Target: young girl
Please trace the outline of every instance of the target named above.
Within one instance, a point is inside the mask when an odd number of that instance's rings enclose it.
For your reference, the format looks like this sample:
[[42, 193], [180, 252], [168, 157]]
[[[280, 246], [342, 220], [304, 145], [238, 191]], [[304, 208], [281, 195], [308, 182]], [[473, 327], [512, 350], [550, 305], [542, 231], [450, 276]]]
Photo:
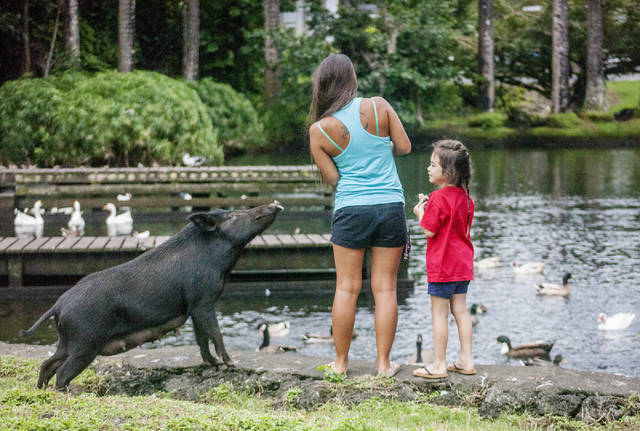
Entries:
[[[471, 161], [467, 148], [461, 143], [454, 140], [442, 140], [433, 144], [434, 149], [432, 153], [428, 170], [429, 181], [437, 187], [431, 194], [426, 202], [421, 201], [413, 209], [427, 237], [426, 263], [433, 324], [434, 358], [433, 363], [413, 371], [413, 375], [429, 379], [434, 379], [447, 377], [447, 371], [470, 375], [476, 373], [472, 357], [472, 323], [466, 304], [466, 296], [469, 283], [473, 278], [473, 262], [474, 250], [470, 238], [470, 232], [474, 211], [474, 204], [469, 195], [469, 185], [471, 173]], [[446, 350], [448, 338], [448, 318], [449, 308], [454, 316], [457, 323], [461, 349], [459, 359], [446, 366]]]

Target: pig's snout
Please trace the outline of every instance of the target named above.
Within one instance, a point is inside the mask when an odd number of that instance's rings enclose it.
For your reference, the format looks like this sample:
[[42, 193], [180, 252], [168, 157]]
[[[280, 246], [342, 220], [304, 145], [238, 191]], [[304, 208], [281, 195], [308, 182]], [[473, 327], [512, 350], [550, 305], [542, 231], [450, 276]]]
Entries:
[[274, 201], [271, 205], [273, 206], [280, 211], [283, 211], [284, 209], [284, 208], [280, 202], [276, 200], [274, 200]]

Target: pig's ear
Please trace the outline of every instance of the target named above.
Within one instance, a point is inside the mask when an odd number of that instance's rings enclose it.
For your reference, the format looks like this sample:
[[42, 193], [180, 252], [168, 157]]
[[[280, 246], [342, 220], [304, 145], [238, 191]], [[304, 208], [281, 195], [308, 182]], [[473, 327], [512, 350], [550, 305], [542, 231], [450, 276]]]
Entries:
[[202, 213], [195, 213], [189, 216], [187, 219], [192, 222], [200, 229], [203, 231], [214, 231], [216, 228], [219, 220], [215, 217], [213, 217], [208, 213], [200, 212]]

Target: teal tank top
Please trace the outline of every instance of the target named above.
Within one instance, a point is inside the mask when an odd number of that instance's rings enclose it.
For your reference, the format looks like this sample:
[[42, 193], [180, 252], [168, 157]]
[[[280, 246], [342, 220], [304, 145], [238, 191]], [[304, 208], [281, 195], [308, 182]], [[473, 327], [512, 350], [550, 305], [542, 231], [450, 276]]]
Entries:
[[360, 105], [363, 98], [359, 97], [353, 99], [350, 103], [332, 115], [346, 126], [350, 135], [350, 142], [344, 151], [331, 139], [317, 122], [318, 127], [328, 140], [341, 150], [341, 154], [333, 158], [340, 176], [337, 186], [334, 205], [334, 211], [346, 206], [367, 205], [400, 202], [404, 204], [404, 198], [403, 189], [399, 179], [393, 157], [390, 136], [384, 137], [379, 136], [377, 110], [373, 103], [376, 126], [376, 135], [369, 133], [362, 125], [360, 119]]

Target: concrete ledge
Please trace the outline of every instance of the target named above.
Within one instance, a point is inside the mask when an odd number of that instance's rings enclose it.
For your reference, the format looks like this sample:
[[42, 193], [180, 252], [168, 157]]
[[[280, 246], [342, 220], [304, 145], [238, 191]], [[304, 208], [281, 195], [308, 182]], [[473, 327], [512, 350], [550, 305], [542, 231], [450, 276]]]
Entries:
[[[640, 379], [598, 372], [587, 372], [555, 367], [522, 367], [499, 365], [476, 365], [477, 375], [467, 376], [451, 373], [446, 380], [430, 381], [411, 376], [414, 367], [404, 366], [391, 385], [384, 379], [375, 379], [375, 362], [351, 360], [347, 381], [342, 383], [330, 383], [323, 380], [323, 373], [315, 368], [330, 361], [326, 358], [312, 357], [293, 353], [273, 354], [239, 350], [229, 352], [236, 363], [235, 367], [203, 365], [198, 348], [194, 345], [160, 349], [136, 349], [111, 357], [98, 357], [92, 365], [104, 379], [100, 393], [135, 395], [149, 395], [161, 391], [170, 392], [177, 398], [196, 401], [211, 388], [224, 383], [231, 383], [235, 388], [273, 399], [274, 404], [293, 401], [285, 395], [291, 389], [299, 389], [299, 394], [293, 404], [303, 408], [313, 408], [332, 400], [350, 403], [357, 403], [372, 397], [409, 401], [421, 400], [424, 394], [438, 394], [429, 398], [430, 402], [450, 406], [476, 406], [482, 414], [491, 418], [507, 412], [562, 416], [581, 420], [587, 423], [604, 423], [626, 416], [640, 415]], [[11, 355], [29, 358], [44, 359], [54, 352], [55, 347], [0, 343], [0, 355]]]

